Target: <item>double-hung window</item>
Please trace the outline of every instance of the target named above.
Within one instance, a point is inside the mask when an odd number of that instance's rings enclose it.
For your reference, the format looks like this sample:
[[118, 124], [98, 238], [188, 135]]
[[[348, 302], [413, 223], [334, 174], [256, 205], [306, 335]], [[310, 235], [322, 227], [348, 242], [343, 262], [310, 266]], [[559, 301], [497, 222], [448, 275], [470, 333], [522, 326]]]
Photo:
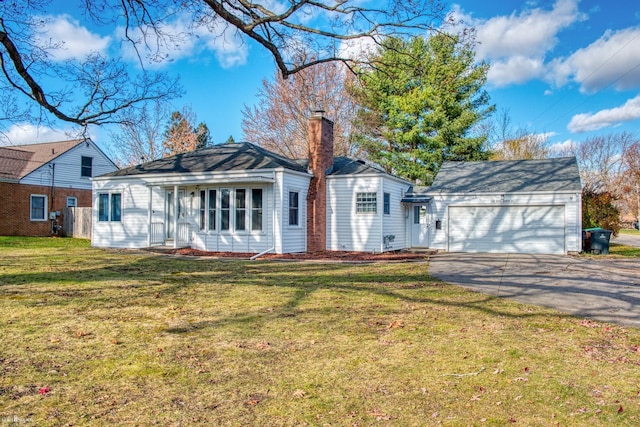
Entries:
[[199, 226], [200, 230], [205, 230], [206, 224], [206, 191], [202, 189], [199, 193]]
[[47, 218], [47, 195], [31, 195], [30, 202], [30, 221], [45, 221]]
[[390, 193], [384, 193], [383, 196], [384, 197], [383, 202], [383, 213], [386, 215], [390, 215]]
[[373, 192], [357, 192], [356, 195], [356, 213], [377, 213], [377, 193]]
[[299, 193], [294, 191], [289, 191], [289, 220], [288, 222], [290, 226], [299, 226]]
[[208, 228], [211, 232], [217, 229], [216, 215], [217, 213], [217, 191], [214, 189], [210, 189], [208, 192]]
[[98, 193], [98, 221], [102, 222], [106, 222], [110, 221], [115, 222], [120, 222], [122, 214], [121, 207], [121, 193]]
[[230, 227], [230, 189], [221, 189], [220, 192], [220, 231], [228, 231]]
[[242, 231], [246, 230], [246, 189], [235, 189], [235, 231]]
[[81, 177], [92, 177], [92, 157], [81, 156]]
[[251, 230], [254, 231], [262, 231], [263, 227], [262, 220], [263, 222], [263, 193], [262, 189], [252, 189], [251, 192]]

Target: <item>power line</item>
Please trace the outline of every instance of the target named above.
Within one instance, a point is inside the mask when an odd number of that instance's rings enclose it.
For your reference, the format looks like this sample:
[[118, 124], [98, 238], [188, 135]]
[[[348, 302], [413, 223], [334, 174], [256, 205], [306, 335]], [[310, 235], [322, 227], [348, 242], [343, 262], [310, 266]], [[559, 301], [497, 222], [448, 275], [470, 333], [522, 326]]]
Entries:
[[[613, 53], [597, 67], [590, 72], [583, 81], [587, 80], [603, 67], [631, 43], [640, 37], [640, 31], [637, 34], [621, 47]], [[603, 88], [594, 93], [597, 93], [610, 88], [616, 83], [629, 74], [640, 67], [640, 63], [628, 70]], [[566, 98], [569, 94], [565, 94], [558, 99], [534, 118], [533, 123]], [[560, 115], [555, 117], [547, 126], [549, 127], [571, 112], [578, 108], [579, 104]]]

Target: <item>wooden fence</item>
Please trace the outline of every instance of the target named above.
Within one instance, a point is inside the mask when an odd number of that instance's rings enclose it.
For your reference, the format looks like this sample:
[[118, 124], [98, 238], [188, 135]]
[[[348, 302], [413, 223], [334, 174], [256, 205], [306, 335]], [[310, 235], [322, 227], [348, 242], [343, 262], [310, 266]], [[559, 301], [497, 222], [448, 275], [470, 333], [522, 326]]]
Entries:
[[69, 237], [89, 239], [91, 238], [92, 219], [92, 207], [71, 207], [66, 209], [62, 231], [63, 235]]

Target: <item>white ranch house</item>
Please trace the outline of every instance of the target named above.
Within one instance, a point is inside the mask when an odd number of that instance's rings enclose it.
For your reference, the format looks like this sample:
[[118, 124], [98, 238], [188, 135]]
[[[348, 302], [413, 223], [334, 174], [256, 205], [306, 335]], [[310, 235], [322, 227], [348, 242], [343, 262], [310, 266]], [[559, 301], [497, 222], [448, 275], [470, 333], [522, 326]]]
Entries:
[[[278, 253], [314, 252], [327, 250], [379, 252], [412, 248], [432, 248], [449, 251], [564, 253], [581, 250], [580, 180], [575, 159], [552, 159], [543, 161], [505, 162], [446, 162], [431, 188], [419, 188], [360, 160], [333, 156], [333, 123], [317, 113], [310, 120], [310, 159], [293, 161], [247, 142], [222, 144], [120, 170], [93, 179], [94, 221], [92, 243], [96, 247], [145, 248], [155, 246], [188, 247], [211, 252]], [[485, 186], [475, 186], [461, 179], [476, 178], [485, 181]], [[518, 185], [505, 185], [510, 179]]]

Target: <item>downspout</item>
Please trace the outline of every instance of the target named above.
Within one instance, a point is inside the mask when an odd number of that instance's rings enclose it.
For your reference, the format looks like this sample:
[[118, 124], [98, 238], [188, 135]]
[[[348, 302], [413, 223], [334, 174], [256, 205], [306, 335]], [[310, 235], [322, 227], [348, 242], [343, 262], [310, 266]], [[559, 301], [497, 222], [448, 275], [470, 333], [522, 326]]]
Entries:
[[152, 225], [152, 200], [153, 190], [152, 186], [149, 186], [148, 197], [149, 197], [148, 202], [148, 228], [147, 247], [151, 247], [152, 237], [152, 232], [153, 228]]
[[275, 247], [272, 247], [262, 252], [251, 257], [250, 256], [250, 260], [254, 260], [265, 255], [266, 254], [271, 252], [275, 250]]
[[[49, 215], [50, 219], [51, 217], [51, 212], [53, 211], [55, 192], [55, 163], [51, 163], [52, 173], [50, 193], [49, 210], [48, 209]], [[55, 231], [55, 227], [56, 223], [55, 220], [51, 219], [50, 221], [51, 223], [51, 227], [50, 232], [52, 235], [56, 234]]]

